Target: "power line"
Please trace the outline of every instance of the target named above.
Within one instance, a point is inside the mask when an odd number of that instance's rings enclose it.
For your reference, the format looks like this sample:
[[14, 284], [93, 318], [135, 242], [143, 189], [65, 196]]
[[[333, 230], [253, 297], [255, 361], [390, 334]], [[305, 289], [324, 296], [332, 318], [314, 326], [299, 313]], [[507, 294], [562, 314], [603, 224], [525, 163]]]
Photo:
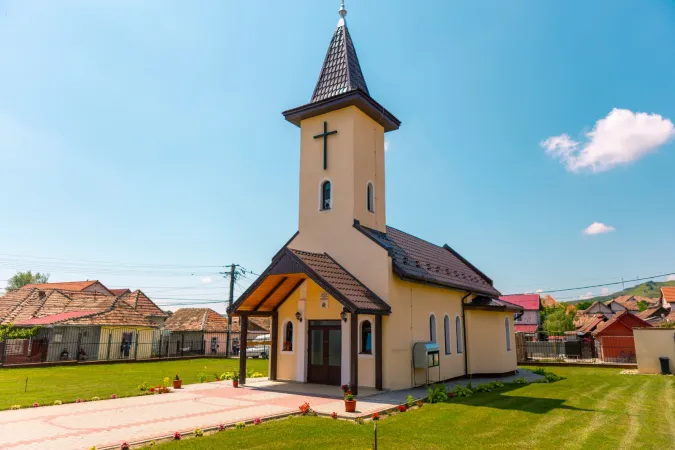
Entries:
[[670, 273], [660, 274], [646, 277], [636, 278], [633, 280], [623, 280], [614, 282], [592, 285], [570, 288], [559, 289], [551, 290], [543, 290], [538, 293], [548, 293], [563, 292], [577, 290], [588, 289], [598, 287], [602, 287], [616, 285], [621, 284], [627, 281], [631, 282], [636, 281], [634, 282], [648, 280], [656, 278], [665, 277], [672, 275], [675, 275], [675, 271]]

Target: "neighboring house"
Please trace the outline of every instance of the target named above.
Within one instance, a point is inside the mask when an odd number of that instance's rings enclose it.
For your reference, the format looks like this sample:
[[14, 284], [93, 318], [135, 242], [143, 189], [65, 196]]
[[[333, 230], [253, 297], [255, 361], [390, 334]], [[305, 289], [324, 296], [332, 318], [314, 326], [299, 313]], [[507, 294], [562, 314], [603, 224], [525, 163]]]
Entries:
[[585, 310], [578, 311], [576, 315], [591, 315], [596, 316], [594, 315], [600, 314], [604, 315], [608, 319], [615, 315], [615, 312], [611, 308], [611, 307], [601, 302], [597, 301], [592, 304]]
[[127, 289], [119, 296], [123, 300], [138, 312], [161, 328], [168, 316], [168, 315], [155, 304], [142, 291], [138, 290], [132, 292]]
[[578, 335], [584, 335], [589, 334], [596, 330], [599, 325], [608, 319], [602, 314], [580, 314], [575, 316], [574, 320], [574, 324], [576, 329], [575, 333]]
[[668, 303], [671, 307], [671, 311], [675, 311], [675, 286], [670, 287], [662, 287], [661, 290], [660, 301], [663, 303]]
[[542, 309], [542, 303], [538, 294], [516, 294], [512, 295], [499, 296], [500, 299], [519, 306], [523, 308], [525, 312], [514, 314], [514, 331], [518, 332], [533, 333], [540, 329], [541, 325], [541, 319], [540, 312]]
[[[513, 317], [524, 308], [500, 299], [491, 279], [448, 245], [436, 245], [386, 224], [385, 133], [399, 128], [400, 121], [370, 96], [344, 16], [335, 29], [310, 103], [284, 112], [285, 119], [300, 128], [299, 211], [298, 231], [272, 258], [272, 262], [227, 311], [235, 317], [270, 317], [272, 344], [269, 378], [332, 385], [351, 384], [356, 395], [360, 386], [382, 389], [400, 389], [467, 375], [514, 373], [517, 369]], [[246, 355], [243, 338], [240, 363], [241, 383], [245, 383]], [[247, 334], [248, 321], [241, 322], [243, 336]], [[417, 207], [415, 215], [425, 215]]]
[[[227, 318], [208, 308], [182, 308], [175, 311], [164, 323], [164, 330], [170, 331], [170, 335], [162, 346], [162, 353], [171, 356], [190, 354], [226, 355], [227, 331], [228, 326]], [[238, 354], [240, 343], [240, 331], [239, 318], [233, 318], [233, 323], [231, 335], [231, 354]], [[261, 318], [254, 318], [249, 323], [249, 331], [254, 336], [270, 332], [257, 324]]]
[[645, 297], [628, 295], [619, 296], [604, 303], [609, 306], [613, 313], [616, 314], [625, 311], [636, 313], [640, 311], [639, 303], [643, 302], [651, 306], [656, 305], [657, 300]]
[[41, 327], [37, 336], [21, 343], [8, 341], [7, 347], [4, 351], [5, 363], [10, 362], [77, 360], [145, 359], [151, 357], [153, 335], [156, 325], [144, 317], [125, 302], [112, 295], [100, 295], [98, 291], [70, 291], [55, 289], [40, 289], [32, 287], [25, 287], [0, 297], [0, 323], [5, 324], [13, 323], [17, 327]]
[[592, 334], [600, 344], [600, 351], [603, 361], [623, 362], [627, 363], [636, 361], [636, 357], [633, 328], [653, 327], [648, 322], [635, 315], [628, 311], [624, 311], [614, 316], [609, 320], [598, 325], [596, 329]]
[[110, 290], [97, 280], [88, 280], [86, 281], [60, 282], [54, 282], [38, 284], [30, 284], [23, 287], [42, 289], [44, 290], [49, 289], [55, 289], [69, 291], [76, 291], [94, 293], [99, 293], [105, 295], [116, 295]]

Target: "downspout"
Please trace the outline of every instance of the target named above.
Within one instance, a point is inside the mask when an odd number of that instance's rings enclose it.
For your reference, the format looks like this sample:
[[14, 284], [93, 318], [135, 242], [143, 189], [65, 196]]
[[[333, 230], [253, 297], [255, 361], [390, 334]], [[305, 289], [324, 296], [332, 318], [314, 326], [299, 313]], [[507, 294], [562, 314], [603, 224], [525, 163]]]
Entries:
[[462, 311], [462, 316], [463, 346], [464, 352], [465, 372], [465, 376], [468, 376], [468, 349], [466, 345], [466, 330], [465, 309], [465, 305], [464, 300], [473, 293], [469, 290], [466, 295], [461, 299]]

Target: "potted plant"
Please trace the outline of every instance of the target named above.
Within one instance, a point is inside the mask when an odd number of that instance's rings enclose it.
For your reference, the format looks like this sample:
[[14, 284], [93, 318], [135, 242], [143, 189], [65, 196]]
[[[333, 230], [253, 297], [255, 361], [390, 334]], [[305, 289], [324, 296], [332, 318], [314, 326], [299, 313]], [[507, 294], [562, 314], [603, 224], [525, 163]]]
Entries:
[[178, 374], [176, 374], [174, 379], [173, 380], [173, 388], [176, 389], [180, 389], [182, 386], [182, 380], [180, 379]]
[[350, 389], [349, 385], [343, 385], [342, 387], [344, 394], [345, 412], [355, 412], [356, 405], [357, 401], [355, 397]]
[[233, 374], [232, 379], [232, 383], [234, 388], [238, 388], [239, 380], [239, 372], [237, 371], [236, 370]]

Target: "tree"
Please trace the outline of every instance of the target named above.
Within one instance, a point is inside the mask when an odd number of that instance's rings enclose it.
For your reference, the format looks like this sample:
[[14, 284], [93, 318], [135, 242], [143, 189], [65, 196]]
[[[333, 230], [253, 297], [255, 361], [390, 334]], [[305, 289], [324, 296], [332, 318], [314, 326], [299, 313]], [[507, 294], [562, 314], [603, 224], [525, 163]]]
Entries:
[[6, 292], [10, 292], [18, 289], [29, 284], [37, 284], [49, 282], [48, 281], [50, 274], [46, 273], [42, 274], [38, 272], [34, 274], [29, 270], [25, 272], [19, 271], [7, 281]]
[[566, 331], [571, 331], [575, 330], [573, 319], [573, 315], [567, 314], [565, 308], [561, 307], [562, 308], [555, 308], [555, 310], [547, 315], [543, 326], [545, 331], [549, 333], [560, 333]]
[[639, 300], [637, 304], [639, 311], [641, 312], [649, 308], [649, 306], [652, 306], [649, 303], [643, 300]]
[[582, 302], [578, 302], [575, 306], [577, 311], [584, 310], [590, 307], [594, 302], [592, 301], [580, 301]]
[[0, 342], [11, 339], [27, 339], [36, 335], [40, 328], [41, 327], [23, 328], [17, 328], [11, 323], [5, 325], [0, 325]]

